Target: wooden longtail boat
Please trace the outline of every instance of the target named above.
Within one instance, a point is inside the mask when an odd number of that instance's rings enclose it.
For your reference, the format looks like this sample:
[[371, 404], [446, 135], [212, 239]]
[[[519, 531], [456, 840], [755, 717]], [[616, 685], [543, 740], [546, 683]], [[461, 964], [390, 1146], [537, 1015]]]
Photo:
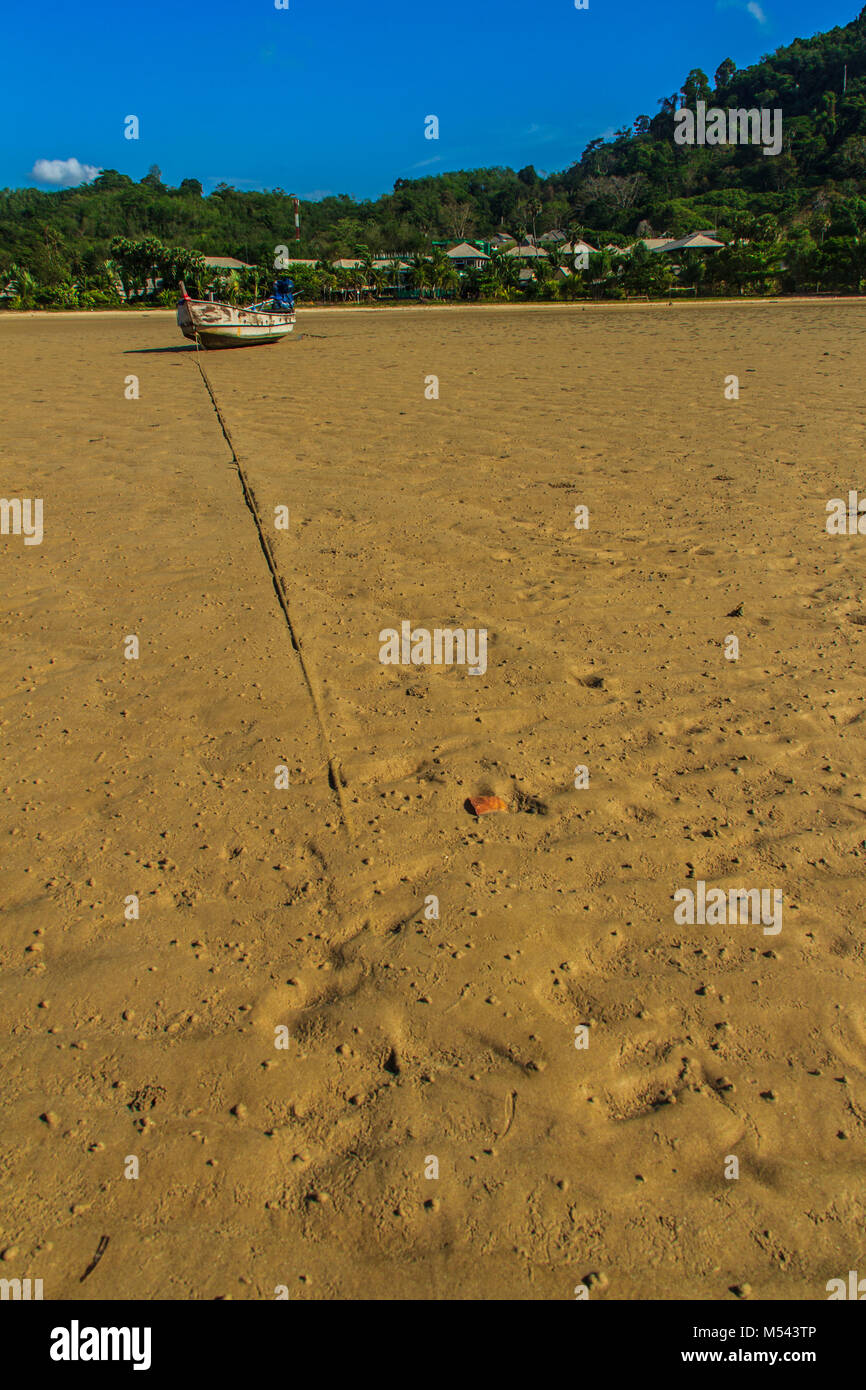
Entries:
[[293, 331], [296, 319], [292, 293], [278, 294], [273, 298], [247, 307], [239, 307], [223, 303], [192, 299], [180, 281], [181, 298], [177, 308], [177, 323], [185, 337], [197, 341], [206, 348], [238, 347], [278, 341]]

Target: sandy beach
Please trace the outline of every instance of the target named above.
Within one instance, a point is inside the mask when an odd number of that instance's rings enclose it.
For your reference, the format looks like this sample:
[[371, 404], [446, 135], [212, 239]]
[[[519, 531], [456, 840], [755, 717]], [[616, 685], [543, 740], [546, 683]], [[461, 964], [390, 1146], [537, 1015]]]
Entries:
[[[44, 499], [42, 544], [3, 534], [0, 1010], [6, 1053], [0, 1194], [2, 1273], [43, 1278], [46, 1298], [319, 1299], [570, 1299], [589, 1274], [592, 1299], [826, 1299], [825, 1283], [861, 1265], [866, 1201], [866, 1003], [862, 987], [866, 849], [863, 536], [828, 536], [826, 502], [863, 486], [866, 303], [734, 304], [298, 313], [298, 331], [282, 345], [200, 355], [182, 340], [170, 314], [0, 317], [2, 497]], [[486, 669], [382, 664], [380, 633], [411, 628], [486, 631]], [[674, 894], [697, 885], [781, 891], [782, 925], [676, 923]], [[268, 538], [289, 611], [282, 609], [240, 481], [239, 462]], [[476, 819], [466, 801], [498, 795], [509, 810]]]

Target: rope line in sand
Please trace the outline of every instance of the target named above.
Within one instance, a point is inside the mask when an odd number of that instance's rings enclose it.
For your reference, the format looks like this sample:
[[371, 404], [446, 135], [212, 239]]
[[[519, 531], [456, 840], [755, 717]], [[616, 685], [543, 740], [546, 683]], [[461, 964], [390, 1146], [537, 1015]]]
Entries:
[[254, 520], [260, 545], [269, 569], [276, 596], [287, 626], [292, 647], [297, 656], [302, 674], [314, 709], [325, 754], [328, 771], [328, 783], [336, 797], [342, 822], [347, 833], [351, 834], [351, 819], [338, 769], [333, 756], [320, 702], [305, 659], [298, 633], [290, 613], [288, 594], [277, 564], [250, 484], [235, 447], [223, 413], [201, 361], [198, 336], [196, 336], [196, 363], [212, 403], [239, 477], [245, 502]]

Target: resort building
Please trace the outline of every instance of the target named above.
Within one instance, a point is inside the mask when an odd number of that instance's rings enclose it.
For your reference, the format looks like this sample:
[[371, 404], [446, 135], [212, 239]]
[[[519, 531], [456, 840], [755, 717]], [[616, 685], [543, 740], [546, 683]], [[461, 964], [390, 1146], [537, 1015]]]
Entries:
[[697, 232], [685, 237], [671, 241], [660, 249], [666, 254], [686, 250], [716, 250], [724, 248], [724, 243], [705, 232]]
[[547, 249], [530, 243], [517, 245], [505, 251], [505, 255], [514, 258], [529, 262], [539, 259], [549, 259], [549, 253]]
[[[660, 252], [665, 254], [693, 249], [700, 250], [712, 250], [723, 249], [724, 243], [718, 240], [711, 234], [704, 231], [700, 231], [681, 238], [675, 239], [667, 237], [642, 239], [645, 246], [652, 252]], [[625, 249], [632, 251], [635, 244]]]
[[451, 261], [454, 268], [460, 272], [475, 269], [483, 269], [490, 260], [490, 256], [479, 248], [464, 241], [445, 252], [446, 257]]

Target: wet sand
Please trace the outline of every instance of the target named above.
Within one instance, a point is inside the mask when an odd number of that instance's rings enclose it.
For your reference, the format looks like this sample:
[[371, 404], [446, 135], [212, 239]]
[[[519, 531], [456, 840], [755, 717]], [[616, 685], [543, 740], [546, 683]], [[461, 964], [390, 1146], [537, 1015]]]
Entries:
[[[295, 338], [271, 347], [202, 355], [202, 364], [258, 510], [288, 602], [282, 610], [230, 448], [191, 350], [168, 316], [1, 320], [3, 496], [44, 499], [43, 544], [0, 535], [3, 593], [0, 1007], [5, 1044], [0, 1220], [3, 1275], [42, 1278], [47, 1298], [313, 1298], [566, 1298], [593, 1271], [592, 1299], [671, 1299], [826, 1298], [825, 1284], [861, 1263], [866, 1200], [866, 1000], [864, 996], [864, 537], [826, 534], [826, 502], [864, 485], [864, 304], [653, 307], [303, 314]], [[487, 629], [487, 671], [381, 664], [379, 632], [407, 620], [416, 628]], [[783, 926], [676, 924], [674, 894], [696, 884], [783, 892]], [[475, 820], [463, 803], [488, 793], [510, 810]], [[98, 1266], [80, 1283], [103, 1235], [110, 1239]], [[723, 397], [728, 375], [740, 376], [740, 401]], [[574, 529], [576, 506], [589, 508], [589, 530]]]

